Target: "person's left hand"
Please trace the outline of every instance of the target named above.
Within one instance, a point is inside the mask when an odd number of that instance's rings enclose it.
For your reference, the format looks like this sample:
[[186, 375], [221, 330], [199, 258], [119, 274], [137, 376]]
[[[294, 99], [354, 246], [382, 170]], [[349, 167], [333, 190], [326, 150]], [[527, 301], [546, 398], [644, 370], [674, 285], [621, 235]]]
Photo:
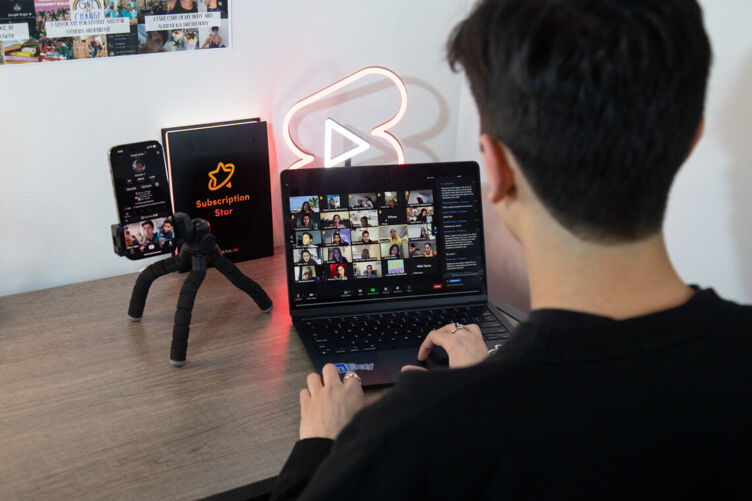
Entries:
[[321, 377], [318, 373], [310, 373], [307, 378], [307, 387], [300, 392], [301, 417], [300, 430], [300, 439], [313, 438], [324, 438], [335, 439], [339, 433], [350, 421], [356, 412], [362, 408], [365, 404], [364, 394], [359, 380], [353, 376], [342, 382], [339, 377], [339, 373], [333, 364], [326, 364], [323, 368]]

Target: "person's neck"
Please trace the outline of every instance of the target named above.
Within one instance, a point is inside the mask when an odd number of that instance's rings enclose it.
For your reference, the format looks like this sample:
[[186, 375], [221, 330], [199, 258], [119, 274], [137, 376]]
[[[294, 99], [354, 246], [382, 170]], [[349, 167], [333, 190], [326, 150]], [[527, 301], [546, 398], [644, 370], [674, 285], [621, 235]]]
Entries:
[[681, 305], [691, 297], [694, 291], [679, 278], [669, 259], [662, 232], [638, 242], [616, 245], [607, 245], [584, 242], [560, 227], [550, 232], [536, 232], [534, 239], [525, 245], [531, 288], [531, 309], [554, 308], [593, 314], [619, 319], [623, 319], [646, 315]]

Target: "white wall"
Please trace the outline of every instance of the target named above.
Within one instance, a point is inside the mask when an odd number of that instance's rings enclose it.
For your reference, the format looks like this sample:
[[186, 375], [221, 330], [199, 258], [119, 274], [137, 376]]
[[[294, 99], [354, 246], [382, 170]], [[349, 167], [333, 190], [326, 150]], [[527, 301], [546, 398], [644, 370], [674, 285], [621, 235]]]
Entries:
[[666, 221], [666, 235], [670, 253], [681, 275], [686, 281], [713, 288], [722, 296], [741, 302], [752, 303], [752, 32], [748, 23], [752, 18], [752, 3], [747, 0], [701, 0], [705, 14], [705, 20], [714, 52], [706, 111], [706, 127], [704, 136], [694, 153], [679, 173], [672, 190]]
[[[159, 138], [163, 127], [259, 116], [272, 123], [280, 171], [295, 160], [283, 145], [279, 129], [285, 111], [298, 100], [334, 81], [368, 65], [388, 66], [404, 78], [410, 97], [407, 115], [394, 131], [405, 143], [408, 162], [454, 159], [460, 77], [451, 73], [443, 59], [443, 45], [452, 25], [464, 13], [465, 5], [455, 2], [384, 0], [378, 2], [277, 0], [273, 2], [233, 1], [233, 49], [169, 55], [138, 56], [63, 63], [0, 67], [0, 94], [3, 102], [0, 129], [1, 178], [0, 183], [0, 227], [5, 235], [0, 246], [0, 296], [135, 271], [151, 261], [130, 262], [113, 254], [108, 228], [117, 218], [106, 155], [111, 145]], [[342, 107], [345, 124], [363, 132], [390, 117], [381, 106], [368, 106], [363, 95]], [[323, 144], [323, 125], [307, 119], [300, 123], [300, 140]], [[397, 109], [396, 92], [375, 80], [362, 82], [376, 99], [382, 94]], [[388, 160], [383, 145], [363, 161]], [[280, 211], [277, 178], [272, 187], [275, 214]], [[278, 223], [276, 241], [281, 243]]]
[[[0, 67], [3, 119], [0, 123], [0, 225], [5, 235], [0, 250], [0, 295], [132, 272], [151, 261], [131, 262], [113, 255], [108, 226], [117, 219], [106, 158], [107, 149], [114, 144], [160, 138], [161, 127], [258, 116], [272, 123], [280, 171], [294, 160], [282, 143], [279, 127], [284, 113], [295, 101], [364, 66], [377, 64], [392, 68], [406, 80], [410, 99], [407, 115], [394, 131], [407, 147], [407, 161], [474, 159], [479, 161], [477, 112], [461, 76], [451, 74], [443, 58], [445, 40], [452, 26], [465, 14], [469, 0], [383, 0], [377, 3], [333, 0], [324, 3], [287, 0], [260, 2], [234, 0], [232, 50], [185, 54], [144, 56], [54, 64]], [[670, 199], [666, 230], [670, 252], [682, 276], [688, 281], [714, 287], [726, 297], [752, 303], [752, 233], [748, 220], [752, 214], [752, 61], [751, 1], [745, 0], [702, 0], [715, 53], [708, 104], [706, 136], [678, 177]], [[485, 208], [488, 248], [507, 259], [491, 268], [491, 295], [525, 307], [528, 291], [524, 260], [518, 245], [503, 229], [491, 206]], [[389, 97], [392, 90], [374, 81], [347, 103], [340, 110], [345, 124], [362, 133], [385, 113], [368, 105], [369, 97]], [[299, 122], [300, 140], [320, 145], [323, 129], [314, 117]], [[389, 160], [384, 147], [375, 149], [367, 161]], [[272, 186], [276, 214], [280, 210], [276, 179]]]
[[[687, 282], [713, 288], [724, 297], [740, 302], [752, 303], [752, 31], [749, 26], [752, 15], [752, 3], [748, 0], [700, 0], [714, 53], [706, 110], [706, 127], [704, 137], [691, 157], [679, 172], [670, 195], [665, 226], [666, 237], [670, 255], [683, 279]], [[524, 257], [514, 239], [504, 230], [492, 232], [492, 228], [503, 228], [503, 224], [485, 199], [484, 217], [488, 237], [487, 249], [494, 248], [507, 258], [502, 265], [490, 267], [489, 293], [519, 307], [524, 307], [529, 293]], [[482, 162], [477, 140], [479, 132], [478, 116], [467, 84], [462, 84], [457, 145], [458, 157]]]

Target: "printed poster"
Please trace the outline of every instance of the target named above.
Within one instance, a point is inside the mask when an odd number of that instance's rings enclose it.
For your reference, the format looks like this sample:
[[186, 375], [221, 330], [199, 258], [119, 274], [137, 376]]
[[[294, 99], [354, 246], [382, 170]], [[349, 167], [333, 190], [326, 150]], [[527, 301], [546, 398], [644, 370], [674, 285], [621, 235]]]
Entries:
[[230, 48], [230, 0], [1, 0], [0, 5], [0, 64], [22, 64], [45, 62], [61, 62], [76, 59], [88, 59], [223, 48]]

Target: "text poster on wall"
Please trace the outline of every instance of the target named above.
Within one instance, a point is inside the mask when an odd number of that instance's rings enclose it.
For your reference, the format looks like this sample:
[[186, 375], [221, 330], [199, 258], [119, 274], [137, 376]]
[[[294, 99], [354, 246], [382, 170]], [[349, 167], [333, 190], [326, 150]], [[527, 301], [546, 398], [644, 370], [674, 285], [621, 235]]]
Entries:
[[97, 58], [221, 48], [230, 47], [230, 0], [0, 0], [0, 64], [17, 64]]

